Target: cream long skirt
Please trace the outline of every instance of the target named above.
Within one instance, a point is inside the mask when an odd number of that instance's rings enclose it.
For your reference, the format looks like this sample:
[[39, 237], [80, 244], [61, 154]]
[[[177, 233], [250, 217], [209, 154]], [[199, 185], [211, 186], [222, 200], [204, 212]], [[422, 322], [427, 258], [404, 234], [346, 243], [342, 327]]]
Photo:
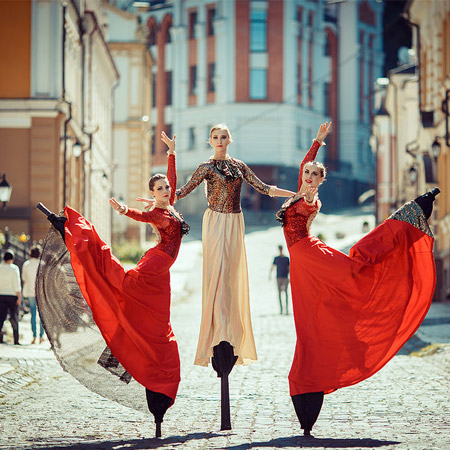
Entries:
[[213, 354], [213, 347], [217, 345], [222, 341], [228, 341], [234, 348], [234, 354], [238, 356], [237, 364], [245, 365], [249, 364], [257, 359], [250, 314], [248, 276], [244, 238], [245, 229], [243, 213], [220, 213], [213, 211], [208, 208], [204, 214], [202, 231], [203, 253], [202, 312], [202, 316], [197, 351], [194, 364], [207, 367]]

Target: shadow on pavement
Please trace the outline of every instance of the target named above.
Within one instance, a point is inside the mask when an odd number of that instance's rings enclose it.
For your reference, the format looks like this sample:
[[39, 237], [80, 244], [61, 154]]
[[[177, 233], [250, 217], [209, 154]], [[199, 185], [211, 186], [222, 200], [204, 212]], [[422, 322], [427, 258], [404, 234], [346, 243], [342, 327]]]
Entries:
[[[53, 444], [47, 439], [40, 444], [36, 438], [29, 447], [21, 446], [20, 450], [110, 450], [142, 450], [162, 448], [172, 449], [175, 447], [192, 440], [210, 439], [216, 437], [223, 437], [223, 435], [201, 432], [203, 433], [192, 433], [181, 436], [172, 436], [165, 438], [147, 438], [127, 440], [119, 440], [95, 441], [82, 443], [64, 444], [59, 444], [57, 439]], [[13, 450], [13, 446], [9, 448]]]
[[228, 450], [245, 450], [253, 448], [262, 448], [266, 447], [273, 448], [329, 448], [333, 449], [346, 448], [378, 448], [400, 444], [400, 442], [394, 441], [376, 440], [368, 438], [369, 439], [344, 439], [322, 438], [318, 438], [299, 436], [274, 439], [266, 442], [256, 442], [227, 447]]

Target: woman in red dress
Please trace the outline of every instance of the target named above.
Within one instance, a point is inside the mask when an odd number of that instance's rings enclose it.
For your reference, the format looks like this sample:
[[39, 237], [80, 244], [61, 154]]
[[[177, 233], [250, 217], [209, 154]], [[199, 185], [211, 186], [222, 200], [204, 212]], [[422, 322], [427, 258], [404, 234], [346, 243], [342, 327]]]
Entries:
[[297, 194], [287, 200], [277, 214], [277, 219], [282, 222], [291, 260], [290, 272], [293, 307], [297, 338], [294, 359], [289, 376], [290, 394], [305, 435], [309, 435], [321, 409], [324, 395], [343, 387], [353, 385], [371, 376], [381, 369], [416, 331], [429, 309], [435, 286], [435, 270], [433, 254], [433, 237], [427, 222], [437, 190], [434, 194], [428, 193], [405, 205], [352, 247], [348, 256], [328, 246], [309, 232], [311, 223], [321, 207], [317, 192], [325, 177], [325, 169], [322, 164], [314, 161], [318, 150], [329, 131], [331, 124], [321, 124], [316, 138], [301, 164]]
[[157, 436], [164, 411], [174, 403], [180, 379], [180, 363], [177, 344], [170, 322], [170, 269], [178, 254], [182, 237], [190, 228], [173, 206], [176, 187], [175, 141], [168, 138], [163, 131], [162, 140], [169, 146], [167, 176], [158, 173], [149, 180], [149, 189], [155, 201], [151, 209], [143, 212], [120, 204], [113, 198], [109, 201], [114, 210], [135, 220], [151, 224], [159, 238], [158, 244], [147, 251], [134, 269], [126, 270], [111, 253], [111, 249], [102, 241], [91, 224], [75, 210], [67, 206], [64, 211], [65, 217], [50, 216], [49, 220], [58, 227], [64, 222], [63, 238], [70, 253], [70, 261], [78, 284], [84, 298], [92, 311], [92, 316], [108, 346], [98, 363], [108, 369], [120, 363], [129, 375], [146, 388], [147, 403], [157, 422]]

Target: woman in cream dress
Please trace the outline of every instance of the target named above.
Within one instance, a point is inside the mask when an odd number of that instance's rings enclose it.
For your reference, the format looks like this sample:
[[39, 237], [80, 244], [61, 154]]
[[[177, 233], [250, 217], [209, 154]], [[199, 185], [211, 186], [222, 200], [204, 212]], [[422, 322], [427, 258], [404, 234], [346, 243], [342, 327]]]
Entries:
[[204, 214], [202, 231], [203, 253], [202, 315], [197, 351], [194, 364], [207, 367], [213, 355], [213, 349], [223, 341], [232, 345], [237, 364], [249, 364], [257, 359], [250, 314], [247, 264], [244, 237], [245, 227], [240, 202], [241, 185], [244, 180], [260, 193], [271, 196], [288, 197], [294, 193], [262, 182], [244, 162], [231, 157], [227, 153], [227, 149], [232, 140], [226, 124], [220, 124], [213, 127], [210, 131], [209, 143], [214, 150], [214, 155], [198, 167], [189, 181], [176, 192], [178, 200], [184, 197], [206, 180], [208, 208]]

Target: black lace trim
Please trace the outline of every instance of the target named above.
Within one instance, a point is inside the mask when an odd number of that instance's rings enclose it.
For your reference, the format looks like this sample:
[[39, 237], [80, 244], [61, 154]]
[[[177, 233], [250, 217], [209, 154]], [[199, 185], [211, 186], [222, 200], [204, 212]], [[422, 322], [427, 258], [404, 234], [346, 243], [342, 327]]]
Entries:
[[277, 211], [275, 216], [277, 221], [280, 222], [282, 227], [284, 227], [285, 223], [285, 215], [287, 208], [288, 208], [303, 198], [304, 197], [299, 197], [295, 200], [295, 195], [291, 197], [290, 197], [286, 200], [284, 202], [280, 209]]
[[181, 213], [177, 211], [175, 214], [173, 211], [169, 211], [169, 214], [173, 217], [178, 221], [180, 222], [181, 226], [180, 230], [181, 234], [181, 237], [188, 234], [190, 230], [190, 228], [189, 224], [186, 223]]
[[234, 178], [243, 178], [243, 174], [238, 165], [237, 162], [232, 159], [221, 160], [211, 159], [217, 171], [227, 177]]

